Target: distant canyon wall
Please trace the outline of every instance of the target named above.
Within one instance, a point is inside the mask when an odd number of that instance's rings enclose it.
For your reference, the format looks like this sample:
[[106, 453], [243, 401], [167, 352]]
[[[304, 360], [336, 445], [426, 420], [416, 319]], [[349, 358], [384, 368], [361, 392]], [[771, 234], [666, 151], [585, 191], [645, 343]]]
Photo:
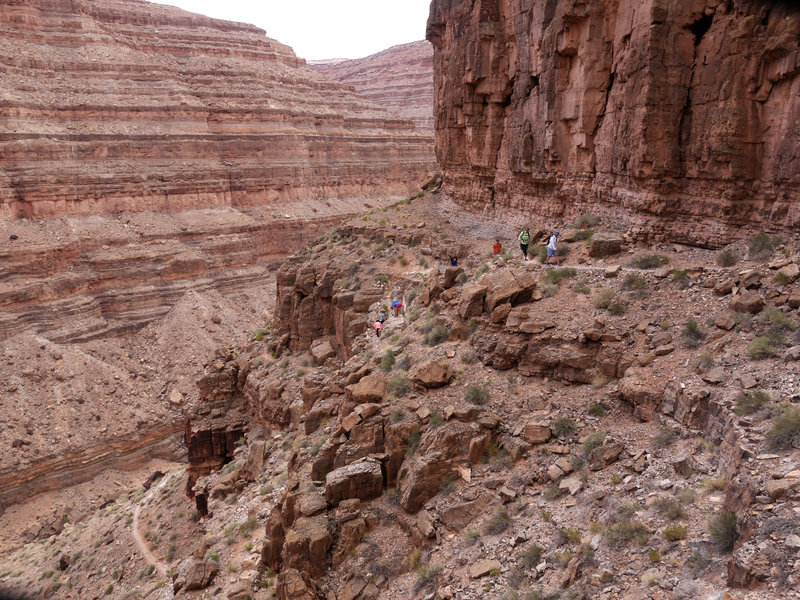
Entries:
[[418, 130], [431, 135], [434, 129], [433, 106], [433, 48], [428, 41], [424, 40], [395, 46], [381, 52], [359, 59], [350, 60], [338, 59], [310, 62], [309, 67], [339, 82], [353, 86], [357, 93], [396, 114], [413, 122]]
[[589, 211], [605, 217], [607, 222], [637, 228], [641, 235], [714, 247], [755, 232], [789, 230], [800, 226], [800, 4], [784, 0], [475, 0], [433, 0], [427, 34], [434, 47], [436, 153], [445, 176], [445, 191], [473, 211], [496, 210], [543, 217], [557, 224]]
[[416, 131], [412, 124], [359, 97], [349, 88], [316, 74], [288, 47], [266, 37], [263, 31], [251, 25], [222, 21], [139, 0], [0, 0], [0, 207], [0, 218], [47, 218], [63, 216], [113, 214], [143, 210], [172, 211], [230, 206], [239, 207], [274, 205], [295, 201], [410, 194], [435, 171], [432, 138]]

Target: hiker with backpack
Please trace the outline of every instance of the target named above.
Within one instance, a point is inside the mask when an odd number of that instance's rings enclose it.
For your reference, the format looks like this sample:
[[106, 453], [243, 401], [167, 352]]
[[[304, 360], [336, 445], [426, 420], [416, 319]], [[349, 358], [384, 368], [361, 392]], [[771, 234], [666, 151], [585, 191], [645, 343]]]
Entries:
[[518, 240], [520, 243], [520, 248], [523, 254], [524, 260], [527, 261], [528, 259], [528, 246], [531, 241], [532, 237], [530, 233], [529, 228], [526, 227], [518, 236]]
[[547, 247], [547, 257], [545, 261], [545, 264], [549, 263], [551, 257], [554, 257], [557, 265], [560, 265], [557, 246], [560, 234], [558, 231], [554, 231], [549, 240]]

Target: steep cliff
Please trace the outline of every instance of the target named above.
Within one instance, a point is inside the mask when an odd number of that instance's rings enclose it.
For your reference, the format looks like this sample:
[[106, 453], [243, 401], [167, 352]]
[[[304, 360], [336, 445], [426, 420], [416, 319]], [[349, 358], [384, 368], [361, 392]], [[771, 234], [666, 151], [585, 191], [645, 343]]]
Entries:
[[376, 54], [354, 60], [337, 59], [326, 61], [314, 61], [309, 63], [311, 68], [341, 83], [352, 85], [358, 93], [404, 118], [411, 120], [419, 130], [428, 133], [433, 133], [433, 49], [428, 41], [419, 41], [393, 47]]
[[434, 169], [431, 139], [413, 130], [412, 124], [359, 97], [349, 89], [315, 73], [286, 46], [268, 38], [254, 26], [216, 20], [139, 0], [70, 1], [66, 0], [3, 0], [0, 4], [0, 189], [0, 218], [101, 214], [141, 210], [180, 210], [224, 206], [264, 205], [300, 199], [405, 194]]
[[521, 214], [535, 213], [559, 221], [590, 211], [637, 228], [641, 233], [712, 246], [755, 231], [797, 228], [800, 221], [800, 10], [795, 3], [778, 0], [693, 0], [685, 3], [656, 0], [476, 0], [472, 2], [433, 0], [427, 35], [434, 46], [435, 107], [438, 158], [445, 174], [445, 190], [458, 201], [474, 210], [496, 209]]

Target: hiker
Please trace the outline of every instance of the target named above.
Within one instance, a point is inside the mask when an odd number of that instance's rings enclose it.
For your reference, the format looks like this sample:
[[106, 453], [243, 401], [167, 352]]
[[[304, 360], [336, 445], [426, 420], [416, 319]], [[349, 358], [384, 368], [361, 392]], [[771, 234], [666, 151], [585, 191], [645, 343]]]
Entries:
[[458, 257], [456, 256], [451, 256], [450, 259], [450, 265], [454, 267], [457, 267], [458, 265]]
[[544, 263], [549, 263], [550, 258], [554, 257], [557, 265], [560, 265], [557, 246], [560, 233], [556, 230], [551, 236], [548, 243], [547, 248], [547, 257]]
[[387, 317], [387, 316], [383, 309], [381, 307], [381, 309], [378, 313], [377, 317], [377, 321], [381, 323], [382, 324], [384, 323]]
[[527, 261], [528, 259], [528, 246], [532, 238], [529, 229], [527, 227], [519, 234], [518, 239], [520, 243], [520, 248], [523, 254], [524, 260]]
[[395, 298], [392, 303], [392, 308], [395, 317], [399, 316], [400, 312], [401, 311], [403, 306], [401, 302], [397, 299]]
[[383, 325], [381, 321], [376, 321], [374, 324], [375, 333], [378, 338], [379, 336], [380, 338]]
[[494, 255], [498, 255], [502, 254], [502, 244], [500, 240], [500, 238], [496, 238], [495, 242], [493, 245], [493, 253]]

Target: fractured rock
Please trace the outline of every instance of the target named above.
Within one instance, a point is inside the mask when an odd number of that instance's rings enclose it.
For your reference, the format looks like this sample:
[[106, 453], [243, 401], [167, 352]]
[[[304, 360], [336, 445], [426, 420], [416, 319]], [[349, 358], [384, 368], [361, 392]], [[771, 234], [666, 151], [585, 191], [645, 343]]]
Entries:
[[422, 385], [427, 388], [437, 388], [447, 385], [454, 376], [454, 371], [449, 361], [445, 359], [440, 359], [417, 366], [410, 372], [410, 377], [413, 381]]
[[599, 258], [618, 254], [621, 250], [623, 239], [622, 235], [616, 232], [604, 231], [600, 231], [593, 234], [589, 247], [589, 256]]
[[732, 310], [736, 312], [745, 312], [755, 314], [761, 311], [765, 307], [764, 299], [756, 292], [752, 291], [748, 291], [732, 299], [729, 305]]
[[337, 506], [343, 499], [356, 498], [363, 500], [380, 496], [383, 491], [383, 477], [380, 463], [372, 460], [367, 460], [337, 468], [326, 475], [325, 496], [328, 503], [333, 506]]

